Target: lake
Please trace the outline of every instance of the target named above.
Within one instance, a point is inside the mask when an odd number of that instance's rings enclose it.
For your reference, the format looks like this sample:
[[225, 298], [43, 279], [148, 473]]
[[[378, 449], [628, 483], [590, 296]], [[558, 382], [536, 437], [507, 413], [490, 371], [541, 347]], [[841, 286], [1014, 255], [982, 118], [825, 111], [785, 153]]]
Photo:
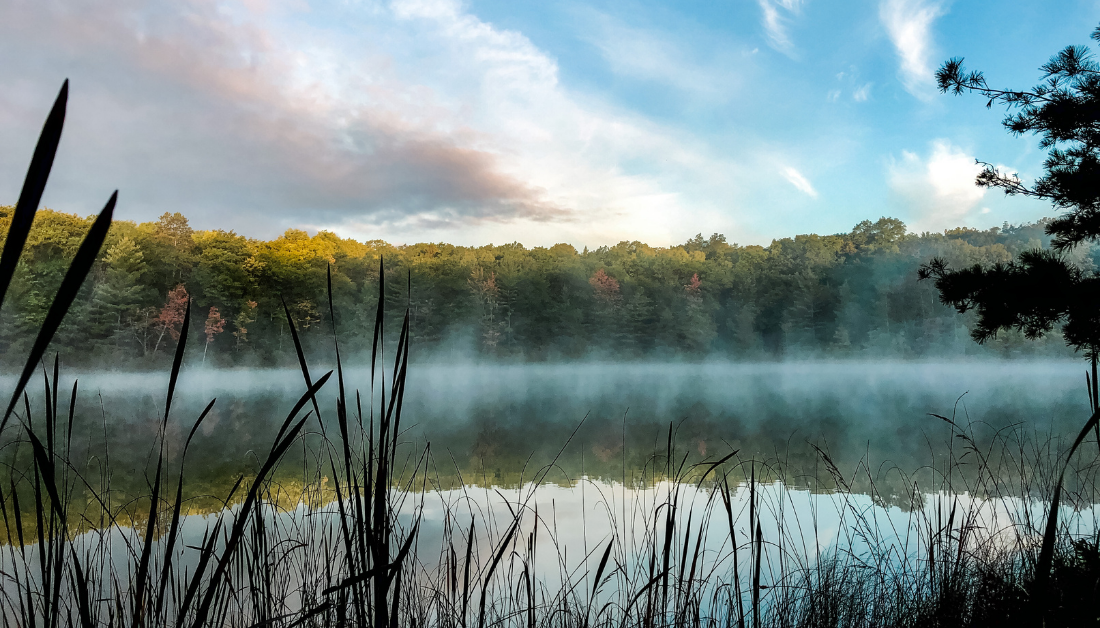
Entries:
[[[628, 616], [637, 600], [673, 614], [688, 611], [709, 616], [754, 602], [776, 613], [790, 593], [790, 578], [820, 578], [819, 566], [891, 572], [890, 586], [919, 586], [938, 555], [998, 556], [1037, 546], [1048, 507], [1053, 468], [1089, 415], [1082, 361], [930, 363], [896, 362], [467, 364], [410, 365], [391, 482], [393, 551], [410, 542], [408, 585], [449, 599], [451, 617], [475, 614], [471, 592], [492, 592], [486, 613], [502, 619], [518, 601], [508, 590], [522, 582], [541, 608], [617, 608]], [[300, 370], [195, 370], [184, 370], [163, 439], [169, 479], [179, 470], [182, 446], [202, 408], [216, 398], [187, 451], [180, 534], [171, 550], [177, 570], [194, 571], [207, 540], [222, 551], [245, 492], [224, 501], [238, 479], [255, 475], [305, 385]], [[101, 574], [130, 569], [149, 516], [147, 495], [155, 471], [167, 376], [159, 373], [62, 373], [62, 392], [79, 379], [70, 459], [92, 487], [103, 486], [117, 524], [77, 535], [72, 545], [97, 558]], [[356, 503], [340, 462], [335, 379], [317, 393], [321, 421], [310, 415], [261, 494], [269, 501], [253, 510], [252, 544], [288, 548], [278, 563], [280, 591], [265, 594], [287, 613], [310, 607], [350, 563], [339, 543]], [[1062, 530], [1081, 539], [1096, 531], [1096, 484], [1089, 466], [1099, 451], [1090, 438], [1064, 486]], [[357, 423], [371, 424], [370, 371], [353, 367], [344, 371], [349, 402], [351, 459], [367, 459]], [[7, 572], [25, 575], [4, 586], [9, 595], [41, 579], [41, 569], [23, 551], [0, 559]], [[76, 489], [74, 501], [93, 525], [98, 506]], [[259, 611], [238, 607], [224, 616], [253, 621]], [[7, 444], [5, 451], [27, 462], [28, 446]], [[144, 541], [156, 549], [166, 542], [163, 530]], [[32, 417], [42, 402], [31, 394]], [[344, 487], [339, 501], [333, 477]], [[295, 417], [312, 412], [308, 402]]]

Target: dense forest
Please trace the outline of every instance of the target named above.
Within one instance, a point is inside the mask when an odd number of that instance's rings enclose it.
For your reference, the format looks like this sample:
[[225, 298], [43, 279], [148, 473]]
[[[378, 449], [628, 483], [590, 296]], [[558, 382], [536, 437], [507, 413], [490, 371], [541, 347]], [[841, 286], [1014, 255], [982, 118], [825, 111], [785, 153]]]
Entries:
[[[342, 348], [348, 356], [370, 348], [380, 257], [385, 261], [386, 293], [395, 333], [405, 304], [411, 305], [414, 358], [528, 360], [587, 358], [648, 359], [911, 358], [968, 355], [1069, 355], [1057, 334], [1035, 344], [1009, 332], [979, 347], [969, 337], [970, 318], [940, 304], [933, 283], [917, 281], [917, 268], [936, 255], [955, 267], [1006, 262], [1021, 251], [1049, 245], [1045, 222], [980, 230], [966, 228], [914, 235], [896, 218], [860, 222], [848, 234], [802, 235], [773, 241], [769, 246], [738, 246], [718, 234], [662, 249], [634, 241], [580, 251], [567, 244], [529, 248], [518, 243], [469, 247], [430, 243], [395, 246], [382, 241], [359, 242], [324, 231], [312, 236], [295, 228], [268, 242], [224, 231], [194, 231], [178, 212], [148, 223], [114, 222], [97, 265], [52, 345], [70, 365], [160, 366], [169, 359], [191, 298], [192, 359], [214, 366], [291, 364], [295, 360], [282, 303], [287, 305], [308, 350], [327, 355], [331, 340], [326, 274], [331, 270], [333, 301]], [[23, 356], [91, 219], [44, 209], [38, 213], [0, 321], [3, 356]], [[1083, 245], [1066, 254], [1077, 265], [1092, 272], [1100, 261], [1100, 247]], [[6, 233], [12, 208], [0, 207], [0, 233]]]

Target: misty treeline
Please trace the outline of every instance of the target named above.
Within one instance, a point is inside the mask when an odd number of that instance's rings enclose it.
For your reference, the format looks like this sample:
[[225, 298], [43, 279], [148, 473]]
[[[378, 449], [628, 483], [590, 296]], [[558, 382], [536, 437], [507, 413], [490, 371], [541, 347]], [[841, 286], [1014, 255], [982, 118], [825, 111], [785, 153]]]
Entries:
[[[1068, 354], [1057, 333], [1035, 344], [1009, 333], [979, 347], [968, 338], [970, 318], [940, 304], [935, 286], [917, 279], [917, 268], [935, 255], [956, 267], [1009, 261], [1021, 251], [1049, 245], [1044, 222], [983, 230], [961, 228], [939, 233], [910, 234], [899, 219], [864, 220], [846, 234], [797, 236], [775, 240], [768, 246], [738, 246], [717, 234], [663, 249], [635, 241], [579, 252], [569, 244], [527, 248], [518, 243], [470, 247], [436, 244], [392, 245], [379, 240], [359, 242], [323, 231], [313, 236], [295, 228], [268, 242], [228, 232], [193, 230], [178, 212], [147, 223], [115, 221], [94, 269], [53, 344], [69, 364], [108, 364], [129, 368], [167, 362], [181, 328], [187, 299], [192, 299], [192, 340], [203, 348], [193, 358], [218, 366], [292, 364], [295, 358], [283, 310], [284, 302], [301, 331], [306, 349], [331, 342], [326, 285], [329, 271], [342, 346], [349, 355], [370, 348], [380, 255], [384, 259], [388, 300], [398, 307], [411, 299], [413, 343], [420, 355], [500, 359], [651, 358], [927, 357], [966, 354]], [[37, 215], [0, 321], [3, 356], [23, 356], [91, 219], [43, 209]], [[1100, 248], [1083, 245], [1065, 255], [1090, 272], [1100, 263]], [[0, 233], [7, 233], [12, 208], [0, 208]]]

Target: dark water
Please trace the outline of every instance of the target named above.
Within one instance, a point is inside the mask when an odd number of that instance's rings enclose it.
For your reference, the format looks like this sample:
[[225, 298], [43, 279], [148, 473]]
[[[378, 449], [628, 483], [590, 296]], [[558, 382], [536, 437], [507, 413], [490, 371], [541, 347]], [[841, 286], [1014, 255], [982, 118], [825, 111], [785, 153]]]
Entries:
[[[895, 467], [908, 473], [932, 464], [954, 444], [948, 425], [931, 413], [951, 418], [981, 437], [1008, 426], [1035, 442], [1072, 435], [1088, 417], [1083, 362], [1017, 362], [881, 363], [866, 362], [653, 364], [588, 363], [551, 365], [414, 365], [410, 369], [400, 428], [411, 456], [431, 443], [431, 471], [444, 487], [458, 483], [515, 486], [531, 478], [536, 469], [558, 460], [547, 481], [567, 484], [581, 474], [619, 481], [663, 469], [672, 424], [677, 461], [686, 454], [688, 464], [738, 451], [738, 460], [769, 461], [784, 468], [788, 477], [821, 474], [819, 446], [845, 474], [862, 463], [878, 469]], [[305, 388], [299, 370], [255, 370], [247, 371], [184, 371], [165, 437], [173, 456], [205, 404], [216, 397], [213, 410], [198, 430], [188, 458], [188, 475], [196, 490], [208, 483], [211, 490], [254, 468], [269, 449], [276, 430]], [[167, 374], [104, 372], [62, 375], [63, 392], [79, 379], [73, 451], [110, 457], [113, 471], [142, 477], [154, 452], [167, 385]], [[344, 371], [349, 398], [360, 392], [364, 424], [369, 423], [369, 371], [354, 367]], [[337, 385], [334, 377], [318, 395], [323, 423], [330, 436], [338, 434], [334, 412]], [[31, 386], [32, 412], [37, 412], [43, 394]], [[322, 429], [312, 416], [306, 426], [316, 436]]]

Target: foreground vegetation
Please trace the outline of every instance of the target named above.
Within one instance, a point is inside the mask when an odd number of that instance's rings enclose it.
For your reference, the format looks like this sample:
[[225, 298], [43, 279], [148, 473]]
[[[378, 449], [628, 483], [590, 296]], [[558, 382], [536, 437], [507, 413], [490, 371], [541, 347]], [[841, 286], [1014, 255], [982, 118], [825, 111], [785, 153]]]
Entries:
[[[940, 304], [935, 286], [917, 280], [918, 267], [934, 256], [957, 268], [1007, 262], [1021, 252], [1049, 245], [1045, 222], [984, 230], [962, 229], [912, 235], [898, 219], [864, 221], [845, 234], [799, 236], [774, 241], [768, 246], [738, 246], [717, 234], [664, 249], [633, 241], [581, 252], [568, 245], [528, 249], [517, 243], [472, 248], [430, 243], [395, 247], [380, 241], [361, 243], [324, 232], [311, 236], [295, 229], [267, 242], [229, 232], [192, 230], [183, 215], [166, 215], [153, 224], [114, 221], [89, 276], [55, 342], [70, 364], [166, 368], [188, 298], [193, 299], [192, 341], [203, 347], [192, 359], [218, 365], [294, 364], [282, 302], [286, 302], [308, 355], [323, 358], [328, 336], [326, 273], [331, 272], [334, 303], [348, 354], [363, 354], [370, 346], [380, 258], [390, 279], [385, 297], [392, 307], [410, 303], [417, 354], [537, 360], [600, 356], [620, 358], [716, 357], [747, 359], [818, 356], [909, 357], [978, 354], [997, 356], [1028, 354], [1068, 355], [1056, 333], [1040, 344], [1024, 342], [1021, 334], [1004, 333], [981, 348], [968, 340], [971, 317]], [[3, 362], [24, 353], [90, 220], [42, 209], [36, 216], [0, 322]], [[1071, 263], [1086, 271], [1095, 270], [1100, 248], [1082, 244], [1067, 255]], [[6, 208], [0, 231], [7, 230], [13, 210]]]

